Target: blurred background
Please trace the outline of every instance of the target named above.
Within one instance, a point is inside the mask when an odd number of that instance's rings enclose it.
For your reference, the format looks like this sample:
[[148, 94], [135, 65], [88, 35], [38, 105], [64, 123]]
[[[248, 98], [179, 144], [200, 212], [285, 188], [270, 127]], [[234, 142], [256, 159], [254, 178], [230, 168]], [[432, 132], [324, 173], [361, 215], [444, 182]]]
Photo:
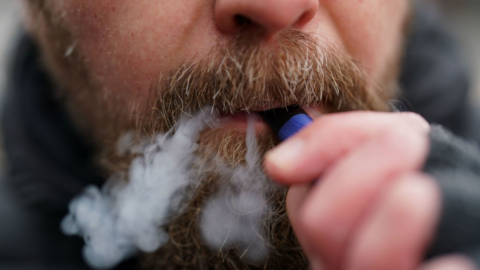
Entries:
[[0, 89], [3, 91], [6, 75], [6, 66], [8, 61], [9, 51], [11, 43], [10, 41], [14, 40], [15, 33], [19, 26], [19, 22], [21, 19], [21, 10], [19, 0], [0, 0]]
[[[0, 107], [2, 103], [7, 73], [6, 71], [9, 59], [9, 55], [11, 55], [12, 47], [12, 41], [16, 40], [16, 36], [18, 35], [19, 26], [21, 19], [21, 10], [19, 0], [0, 0]], [[2, 149], [3, 139], [0, 142], [0, 175], [3, 171], [5, 162], [4, 161], [4, 157]]]
[[428, 0], [436, 3], [445, 19], [445, 25], [456, 39], [461, 50], [461, 55], [464, 61], [469, 68], [473, 85], [472, 98], [475, 100], [476, 104], [480, 104], [480, 0]]

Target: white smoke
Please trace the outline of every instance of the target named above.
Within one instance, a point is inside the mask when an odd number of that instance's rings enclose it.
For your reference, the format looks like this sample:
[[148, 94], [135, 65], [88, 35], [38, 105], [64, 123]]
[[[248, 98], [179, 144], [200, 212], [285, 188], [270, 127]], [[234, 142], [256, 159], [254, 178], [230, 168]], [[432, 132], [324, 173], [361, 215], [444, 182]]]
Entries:
[[[175, 129], [165, 134], [159, 134], [153, 142], [149, 142], [141, 146], [128, 146], [133, 139], [132, 134], [127, 134], [120, 141], [117, 151], [121, 154], [131, 150], [139, 154], [130, 165], [128, 176], [112, 176], [102, 189], [91, 186], [71, 202], [69, 215], [64, 218], [61, 227], [65, 234], [82, 236], [85, 241], [83, 253], [86, 262], [91, 266], [98, 269], [106, 269], [114, 267], [122, 261], [134, 255], [139, 251], [152, 252], [165, 244], [169, 239], [167, 234], [162, 228], [171, 218], [169, 210], [179, 211], [181, 199], [172, 195], [177, 194], [199, 178], [192, 174], [192, 165], [196, 159], [195, 152], [198, 148], [199, 133], [207, 127], [217, 128], [220, 124], [217, 117], [203, 112], [193, 117], [181, 117]], [[236, 247], [244, 258], [253, 261], [263, 260], [267, 254], [265, 235], [259, 222], [263, 219], [268, 209], [268, 204], [262, 192], [268, 184], [272, 185], [263, 172], [259, 158], [255, 133], [255, 121], [252, 116], [248, 121], [246, 165], [233, 168], [222, 166], [220, 160], [218, 166], [219, 174], [226, 178], [218, 193], [214, 194], [205, 204], [200, 223], [200, 231], [208, 246], [217, 252]]]
[[[88, 187], [85, 192], [73, 200], [69, 207], [70, 213], [62, 220], [61, 228], [66, 235], [81, 235], [85, 239], [84, 257], [88, 264], [95, 268], [112, 268], [125, 259], [133, 255], [139, 250], [145, 252], [153, 252], [168, 241], [168, 234], [160, 227], [168, 221], [168, 210], [179, 208], [178, 200], [173, 201], [172, 196], [175, 192], [185, 188], [192, 180], [190, 169], [195, 157], [194, 153], [198, 147], [199, 134], [205, 127], [218, 125], [217, 117], [201, 112], [192, 118], [183, 117], [179, 120], [176, 129], [165, 134], [159, 134], [154, 141], [139, 149], [140, 153], [138, 157], [134, 159], [129, 169], [127, 182], [125, 177], [116, 176], [111, 178], [101, 190], [93, 186]], [[126, 149], [123, 145], [119, 149]]]
[[266, 217], [269, 205], [264, 193], [268, 187], [277, 188], [266, 176], [262, 168], [255, 135], [255, 121], [252, 116], [248, 121], [247, 136], [247, 144], [246, 165], [233, 168], [219, 167], [221, 176], [225, 178], [219, 191], [207, 201], [203, 209], [200, 224], [200, 230], [203, 238], [210, 248], [221, 253], [229, 249], [236, 248], [242, 257], [251, 262], [262, 262], [268, 254], [267, 237], [261, 223]]

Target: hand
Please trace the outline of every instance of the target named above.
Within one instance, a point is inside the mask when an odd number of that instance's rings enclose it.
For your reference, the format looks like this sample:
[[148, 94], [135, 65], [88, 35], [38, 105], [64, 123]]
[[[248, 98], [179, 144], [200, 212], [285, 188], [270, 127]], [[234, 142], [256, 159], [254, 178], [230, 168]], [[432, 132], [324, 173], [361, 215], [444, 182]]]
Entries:
[[[417, 115], [410, 113], [349, 112], [323, 116], [308, 127], [267, 154], [265, 164], [266, 172], [278, 182], [291, 186], [287, 199], [287, 211], [294, 230], [314, 270], [409, 270], [418, 269], [425, 250], [433, 234], [440, 210], [440, 194], [435, 182], [428, 176], [420, 172], [429, 150], [428, 132], [430, 128], [427, 122]], [[430, 270], [437, 270], [452, 263], [451, 257], [423, 266]], [[465, 260], [452, 260], [459, 270], [475, 269]]]

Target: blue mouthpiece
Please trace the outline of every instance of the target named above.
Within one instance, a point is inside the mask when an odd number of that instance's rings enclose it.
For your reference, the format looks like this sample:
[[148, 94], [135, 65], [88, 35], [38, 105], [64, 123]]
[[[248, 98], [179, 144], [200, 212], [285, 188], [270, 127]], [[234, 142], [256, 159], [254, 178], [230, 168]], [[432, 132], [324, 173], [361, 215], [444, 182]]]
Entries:
[[282, 142], [295, 134], [308, 125], [313, 122], [313, 119], [309, 116], [306, 113], [301, 107], [297, 106], [290, 106], [290, 107], [265, 111], [261, 113], [262, 118], [266, 121], [269, 126]]

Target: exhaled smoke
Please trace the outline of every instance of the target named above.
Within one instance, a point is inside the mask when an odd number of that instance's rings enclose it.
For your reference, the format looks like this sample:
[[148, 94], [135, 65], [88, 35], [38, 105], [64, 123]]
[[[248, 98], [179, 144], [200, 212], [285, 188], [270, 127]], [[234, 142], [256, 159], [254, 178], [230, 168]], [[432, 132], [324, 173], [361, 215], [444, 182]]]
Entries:
[[168, 223], [170, 210], [180, 208], [180, 201], [172, 198], [174, 194], [188, 186], [192, 182], [191, 168], [195, 158], [194, 154], [198, 147], [199, 134], [204, 128], [218, 124], [214, 116], [201, 112], [192, 118], [182, 117], [178, 123], [175, 131], [157, 135], [154, 141], [141, 148], [139, 155], [132, 162], [128, 172], [128, 178], [119, 176], [112, 177], [102, 190], [92, 186], [87, 188], [85, 192], [71, 202], [69, 215], [62, 221], [62, 228], [65, 233], [71, 235], [80, 235], [85, 239], [84, 256], [87, 262], [95, 268], [111, 268], [126, 258], [134, 254], [139, 250], [145, 252], [153, 252], [168, 241], [168, 234], [161, 228]]
[[249, 117], [246, 140], [247, 151], [245, 158], [245, 164], [232, 167], [217, 165], [219, 175], [222, 179], [218, 191], [212, 196], [207, 199], [200, 218], [199, 229], [204, 240], [209, 247], [220, 254], [232, 249], [236, 249], [246, 261], [257, 263], [263, 262], [268, 254], [268, 239], [263, 223], [271, 209], [265, 192], [271, 188], [275, 189], [276, 185], [269, 180], [262, 169], [255, 133], [255, 118]]
[[[128, 171], [128, 177], [116, 176], [111, 178], [101, 190], [92, 186], [70, 203], [70, 213], [63, 221], [62, 228], [65, 233], [71, 235], [80, 235], [85, 239], [84, 256], [89, 265], [96, 268], [110, 268], [139, 251], [146, 252], [153, 252], [170, 240], [164, 228], [171, 220], [181, 214], [186, 197], [192, 194], [186, 190], [188, 186], [197, 185], [198, 175], [194, 174], [193, 164], [199, 162], [195, 153], [198, 149], [199, 134], [205, 128], [218, 127], [219, 123], [214, 116], [203, 111], [192, 118], [184, 117], [178, 122], [175, 130], [164, 134], [157, 135], [154, 141], [141, 146], [129, 146], [129, 151], [139, 152], [139, 156], [134, 159]], [[218, 183], [218, 191], [206, 201], [199, 224], [199, 229], [206, 244], [213, 250], [220, 253], [235, 249], [249, 262], [262, 262], [268, 254], [268, 243], [264, 223], [269, 211], [269, 203], [264, 192], [278, 187], [269, 181], [261, 166], [261, 156], [258, 150], [255, 132], [255, 118], [249, 117], [247, 133], [245, 164], [233, 167], [225, 165], [222, 160], [212, 159], [217, 174], [223, 179]], [[127, 140], [121, 140], [120, 149], [125, 150], [131, 136], [126, 135]], [[179, 198], [174, 194], [183, 194]]]

